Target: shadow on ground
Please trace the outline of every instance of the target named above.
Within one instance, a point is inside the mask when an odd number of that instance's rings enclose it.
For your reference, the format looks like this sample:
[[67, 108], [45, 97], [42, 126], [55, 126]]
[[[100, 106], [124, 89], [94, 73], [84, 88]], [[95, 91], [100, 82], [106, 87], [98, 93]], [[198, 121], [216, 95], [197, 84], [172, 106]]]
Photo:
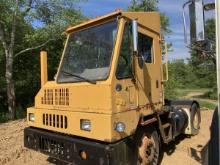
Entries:
[[176, 137], [175, 141], [173, 141], [168, 144], [164, 144], [162, 147], [162, 149], [163, 153], [161, 154], [164, 154], [165, 152], [168, 156], [173, 154], [175, 152], [176, 148], [176, 146], [180, 143], [182, 143], [180, 142], [187, 138], [189, 138], [189, 136], [182, 134], [180, 135], [177, 137]]
[[57, 159], [50, 157], [49, 156], [47, 160], [50, 164], [51, 163], [55, 165], [75, 165], [73, 164], [67, 163]]

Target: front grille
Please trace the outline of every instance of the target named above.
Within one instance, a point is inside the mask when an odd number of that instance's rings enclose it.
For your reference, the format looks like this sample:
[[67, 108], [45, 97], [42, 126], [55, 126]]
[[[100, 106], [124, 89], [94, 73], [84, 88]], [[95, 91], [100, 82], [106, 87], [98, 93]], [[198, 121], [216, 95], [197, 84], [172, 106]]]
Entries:
[[55, 105], [69, 105], [69, 89], [55, 89]]
[[48, 138], [44, 137], [41, 136], [39, 139], [39, 145], [40, 149], [44, 151], [44, 152], [48, 152], [55, 155], [63, 155], [64, 153], [64, 143], [56, 141], [57, 140], [52, 140]]
[[45, 89], [44, 91], [44, 95], [41, 99], [41, 102], [42, 104], [53, 105], [53, 90], [51, 89]]
[[41, 104], [50, 105], [60, 105], [69, 106], [69, 89], [65, 88], [61, 88], [63, 89], [45, 89], [44, 92], [43, 97], [41, 97]]
[[53, 114], [43, 114], [43, 125], [54, 127], [59, 128], [67, 129], [68, 124], [67, 117], [68, 116]]

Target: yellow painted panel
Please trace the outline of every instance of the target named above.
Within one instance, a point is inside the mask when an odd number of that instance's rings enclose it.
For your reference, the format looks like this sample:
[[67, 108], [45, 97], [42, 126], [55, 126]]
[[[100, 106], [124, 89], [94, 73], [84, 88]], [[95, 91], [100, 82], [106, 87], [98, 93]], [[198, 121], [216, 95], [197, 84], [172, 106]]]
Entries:
[[[31, 126], [49, 130], [57, 132], [89, 138], [108, 142], [112, 142], [128, 136], [134, 133], [134, 131], [136, 128], [138, 123], [139, 117], [139, 116], [138, 112], [134, 111], [129, 111], [121, 113], [110, 115], [112, 114], [103, 114], [91, 113], [75, 112], [65, 111], [51, 110], [28, 108], [27, 114], [28, 113], [34, 113], [35, 115], [35, 121], [33, 122], [28, 120], [27, 116], [28, 125]], [[67, 117], [67, 128], [62, 128], [57, 126], [57, 119], [53, 120], [53, 115]], [[80, 119], [86, 119], [91, 121], [91, 131], [85, 131], [80, 129]], [[123, 133], [118, 133], [115, 129], [115, 124], [118, 122], [123, 122], [126, 126], [125, 132]], [[43, 120], [43, 115], [48, 115], [47, 125], [45, 120]], [[52, 115], [51, 119], [49, 119], [49, 115]], [[60, 119], [59, 122], [61, 122]], [[55, 124], [52, 123], [55, 122]]]

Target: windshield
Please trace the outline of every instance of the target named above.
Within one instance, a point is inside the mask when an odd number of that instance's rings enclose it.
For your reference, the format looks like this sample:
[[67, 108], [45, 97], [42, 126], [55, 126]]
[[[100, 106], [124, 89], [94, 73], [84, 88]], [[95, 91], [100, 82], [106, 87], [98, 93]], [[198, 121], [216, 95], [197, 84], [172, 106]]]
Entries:
[[64, 56], [60, 71], [58, 77], [57, 82], [71, 82], [86, 81], [88, 82], [92, 80], [102, 80], [107, 79], [109, 73], [110, 63], [116, 35], [117, 29], [117, 21], [115, 20], [103, 24], [91, 27], [87, 29], [83, 30], [70, 34]]

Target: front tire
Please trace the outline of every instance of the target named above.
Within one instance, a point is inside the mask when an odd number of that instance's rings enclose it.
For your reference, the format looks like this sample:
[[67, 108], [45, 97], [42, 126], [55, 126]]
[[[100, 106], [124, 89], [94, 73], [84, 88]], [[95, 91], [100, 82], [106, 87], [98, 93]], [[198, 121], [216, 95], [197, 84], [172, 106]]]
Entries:
[[141, 129], [139, 133], [138, 144], [137, 153], [138, 151], [138, 156], [137, 165], [157, 165], [159, 164], [160, 152], [160, 139], [156, 130], [154, 127], [148, 127]]

